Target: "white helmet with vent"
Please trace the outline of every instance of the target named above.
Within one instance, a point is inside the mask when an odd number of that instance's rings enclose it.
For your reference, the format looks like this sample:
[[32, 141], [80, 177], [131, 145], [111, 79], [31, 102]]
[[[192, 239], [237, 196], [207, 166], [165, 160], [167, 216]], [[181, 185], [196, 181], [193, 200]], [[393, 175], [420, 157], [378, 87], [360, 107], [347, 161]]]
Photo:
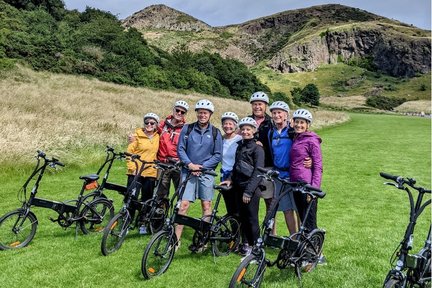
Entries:
[[287, 112], [288, 113], [290, 112], [290, 108], [289, 108], [288, 104], [282, 101], [277, 101], [273, 102], [269, 108], [270, 112], [271, 111], [274, 109], [280, 109]]
[[311, 112], [305, 109], [299, 109], [294, 112], [292, 118], [293, 116], [293, 120], [294, 119], [298, 118], [303, 119], [307, 121], [311, 124], [313, 120], [313, 116], [312, 116]]
[[212, 102], [206, 99], [202, 99], [197, 102], [195, 106], [195, 111], [199, 109], [205, 109], [213, 113], [214, 111], [214, 106]]
[[221, 122], [222, 122], [227, 119], [231, 119], [232, 120], [237, 124], [239, 120], [238, 116], [233, 112], [224, 112], [221, 117]]
[[258, 127], [257, 123], [253, 118], [249, 117], [244, 117], [246, 118], [242, 118], [239, 122], [239, 126], [240, 128], [244, 125], [249, 125], [255, 128], [256, 130]]
[[261, 91], [260, 91], [253, 93], [250, 97], [249, 102], [251, 103], [255, 101], [262, 101], [266, 103], [267, 104], [269, 104], [269, 98], [267, 94]]
[[157, 114], [153, 113], [150, 112], [150, 113], [145, 114], [144, 117], [144, 121], [149, 118], [151, 118], [155, 120], [157, 122], [159, 122], [159, 116]]
[[187, 112], [189, 108], [189, 107], [188, 103], [186, 101], [180, 100], [178, 101], [176, 101], [174, 105], [174, 107], [180, 107], [186, 110]]

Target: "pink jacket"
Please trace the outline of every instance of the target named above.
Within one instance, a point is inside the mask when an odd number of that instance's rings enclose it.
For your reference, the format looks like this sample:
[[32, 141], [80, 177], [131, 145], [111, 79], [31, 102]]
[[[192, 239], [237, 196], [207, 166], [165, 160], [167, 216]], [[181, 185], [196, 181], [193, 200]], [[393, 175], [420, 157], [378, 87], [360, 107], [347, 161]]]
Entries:
[[[322, 141], [320, 137], [313, 132], [303, 132], [295, 136], [290, 152], [290, 166], [289, 171], [290, 177], [290, 181], [304, 181], [320, 189], [323, 169], [322, 160], [322, 156], [320, 144]], [[312, 166], [310, 169], [303, 166], [303, 162], [306, 157], [310, 157], [312, 160]]]

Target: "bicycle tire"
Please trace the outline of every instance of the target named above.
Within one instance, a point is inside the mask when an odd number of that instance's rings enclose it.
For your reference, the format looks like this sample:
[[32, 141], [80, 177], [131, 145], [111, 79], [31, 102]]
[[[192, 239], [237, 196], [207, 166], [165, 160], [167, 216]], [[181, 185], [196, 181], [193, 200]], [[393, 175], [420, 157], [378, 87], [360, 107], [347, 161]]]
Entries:
[[303, 272], [312, 272], [316, 267], [320, 257], [322, 250], [324, 242], [324, 233], [321, 231], [312, 231], [308, 236], [303, 247], [301, 254], [302, 261], [308, 263], [303, 270]]
[[173, 259], [175, 252], [175, 246], [177, 243], [176, 234], [172, 231], [162, 230], [153, 236], [150, 241], [147, 245], [142, 258], [141, 267], [141, 271], [145, 279], [149, 279], [161, 275], [167, 271]]
[[125, 238], [128, 232], [128, 227], [131, 221], [130, 217], [127, 217], [126, 213], [117, 213], [111, 220], [105, 228], [103, 234], [101, 245], [101, 251], [104, 256], [111, 254], [120, 249]]
[[97, 189], [92, 191], [87, 194], [84, 195], [82, 199], [82, 203], [89, 203], [97, 199], [101, 198], [108, 199], [106, 195], [104, 194], [102, 190], [99, 190]]
[[81, 219], [80, 223], [80, 227], [84, 235], [94, 232], [98, 233], [103, 232], [105, 228], [113, 217], [114, 215], [114, 208], [111, 201], [103, 198], [97, 198], [97, 199], [85, 205], [80, 214]]
[[257, 288], [261, 285], [265, 271], [266, 267], [266, 262], [262, 260], [257, 259], [257, 256], [251, 254], [244, 259], [240, 264], [234, 273], [229, 284], [229, 288], [242, 287], [252, 287]]
[[169, 211], [169, 201], [166, 199], [162, 199], [158, 202], [157, 202], [155, 206], [151, 209], [149, 217], [149, 225], [150, 231], [153, 235], [154, 234], [160, 231], [163, 227]]
[[[34, 237], [36, 233], [38, 222], [36, 217], [33, 213], [29, 212], [25, 217], [24, 214], [25, 211], [21, 209], [17, 209], [6, 214], [0, 218], [0, 250], [15, 249], [22, 248], [26, 246], [31, 242]], [[19, 227], [15, 226], [19, 223]], [[24, 216], [24, 220], [22, 220], [23, 215]]]
[[384, 288], [402, 288], [403, 286], [403, 284], [400, 279], [396, 279], [391, 277], [384, 282], [383, 287]]
[[216, 223], [216, 230], [211, 234], [212, 248], [213, 254], [217, 256], [225, 256], [227, 255], [236, 249], [240, 242], [240, 225], [236, 219], [232, 216], [228, 216], [223, 218]]

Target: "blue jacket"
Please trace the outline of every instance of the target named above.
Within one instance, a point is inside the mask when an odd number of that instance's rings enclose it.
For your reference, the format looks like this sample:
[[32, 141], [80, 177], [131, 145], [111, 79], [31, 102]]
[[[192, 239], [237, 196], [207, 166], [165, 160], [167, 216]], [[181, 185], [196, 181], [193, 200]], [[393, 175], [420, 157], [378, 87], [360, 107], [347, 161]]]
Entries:
[[211, 124], [210, 123], [207, 128], [203, 130], [200, 129], [199, 125], [195, 125], [195, 126], [187, 137], [186, 135], [188, 124], [183, 127], [181, 131], [177, 148], [177, 152], [180, 160], [186, 165], [192, 163], [201, 165], [205, 168], [215, 169], [222, 158], [223, 144], [222, 136], [219, 129], [215, 141], [214, 141]]
[[290, 165], [290, 152], [292, 144], [292, 140], [290, 139], [289, 130], [288, 126], [281, 130], [281, 134], [277, 131], [276, 127], [273, 127], [273, 132], [269, 131], [268, 136], [269, 138], [272, 137], [272, 139], [269, 139], [273, 161], [273, 165], [275, 169], [280, 173], [279, 177], [284, 178], [289, 178], [289, 172], [288, 172]]

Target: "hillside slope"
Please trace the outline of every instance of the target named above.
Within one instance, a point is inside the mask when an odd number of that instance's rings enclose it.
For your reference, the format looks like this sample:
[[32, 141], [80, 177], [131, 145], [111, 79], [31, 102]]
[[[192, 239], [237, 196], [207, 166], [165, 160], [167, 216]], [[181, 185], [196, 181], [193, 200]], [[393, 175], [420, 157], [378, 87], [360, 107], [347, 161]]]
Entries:
[[329, 4], [302, 9], [286, 11], [246, 22], [241, 24], [221, 27], [212, 27], [186, 14], [162, 5], [154, 5], [140, 11], [125, 19], [123, 23], [124, 27], [136, 27], [150, 43], [166, 50], [184, 45], [192, 51], [204, 51], [216, 52], [225, 57], [234, 58], [250, 66], [265, 61], [269, 67], [277, 71], [286, 72], [311, 71], [323, 64], [357, 61], [393, 76], [413, 77], [417, 72], [422, 74], [430, 72], [430, 32], [356, 8], [335, 4]]

